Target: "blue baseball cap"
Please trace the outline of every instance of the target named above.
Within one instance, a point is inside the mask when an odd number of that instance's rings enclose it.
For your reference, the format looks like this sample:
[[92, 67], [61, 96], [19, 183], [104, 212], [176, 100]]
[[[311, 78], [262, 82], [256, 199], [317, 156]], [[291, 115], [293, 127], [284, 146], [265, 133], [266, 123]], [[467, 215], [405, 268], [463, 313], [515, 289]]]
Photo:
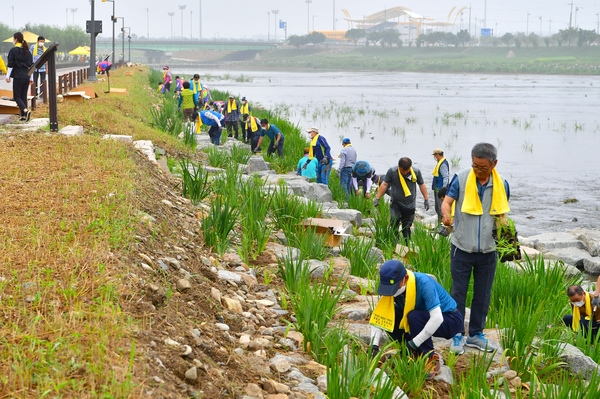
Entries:
[[347, 137], [342, 140], [342, 144], [347, 144], [351, 143], [351, 142], [350, 138]]
[[395, 260], [389, 260], [382, 264], [379, 271], [380, 277], [380, 282], [378, 292], [379, 295], [386, 296], [393, 296], [398, 291], [401, 281], [407, 275], [406, 269], [402, 262]]

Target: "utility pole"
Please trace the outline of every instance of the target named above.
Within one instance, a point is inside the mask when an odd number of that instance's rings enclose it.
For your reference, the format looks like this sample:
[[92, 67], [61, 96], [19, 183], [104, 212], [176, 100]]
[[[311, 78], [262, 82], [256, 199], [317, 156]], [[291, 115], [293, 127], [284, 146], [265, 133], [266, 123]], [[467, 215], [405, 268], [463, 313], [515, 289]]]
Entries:
[[600, 30], [600, 13], [598, 13], [596, 14], [597, 18], [597, 26], [596, 33], [597, 35]]
[[530, 14], [531, 13], [527, 13], [527, 25], [526, 25], [527, 27], [526, 32], [526, 36], [528, 36], [528, 22]]
[[540, 39], [542, 36], [542, 16], [539, 16], [540, 24]]
[[147, 38], [149, 41], [149, 8], [146, 8], [147, 14]]
[[551, 36], [551, 22], [552, 22], [550, 18], [549, 20], [549, 36]]
[[270, 41], [270, 13], [269, 11], [267, 12], [268, 16], [268, 34], [267, 41]]
[[192, 40], [193, 36], [193, 10], [190, 10], [190, 40]]
[[68, 27], [68, 13], [69, 9], [67, 7], [66, 10], [66, 25], [64, 26]]
[[181, 37], [183, 40], [183, 11], [186, 7], [186, 5], [179, 5], [179, 9], [181, 10]]
[[274, 41], [277, 42], [277, 28], [278, 30], [277, 21], [277, 16], [279, 12], [279, 10], [273, 10], [271, 11], [274, 16], [275, 29], [274, 30]]
[[571, 6], [570, 9], [569, 26], [569, 30], [572, 26], [572, 22], [573, 6], [573, 2], [571, 2], [570, 5]]

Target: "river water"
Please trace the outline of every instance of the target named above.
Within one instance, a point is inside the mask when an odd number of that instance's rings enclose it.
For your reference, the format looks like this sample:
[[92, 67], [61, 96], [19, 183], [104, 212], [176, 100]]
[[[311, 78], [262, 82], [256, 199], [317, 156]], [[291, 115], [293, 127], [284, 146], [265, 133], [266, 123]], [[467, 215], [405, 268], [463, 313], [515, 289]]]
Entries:
[[600, 147], [600, 77], [581, 76], [438, 74], [388, 72], [247, 72], [216, 70], [202, 71], [180, 70], [173, 73], [187, 76], [200, 71], [204, 83], [211, 87], [248, 97], [251, 104], [259, 104], [277, 111], [303, 128], [317, 126], [332, 146], [334, 157], [339, 153], [343, 136], [351, 139], [360, 159], [368, 160], [380, 174], [396, 164], [400, 157], [408, 156], [422, 172], [427, 185], [431, 186], [431, 173], [436, 163], [431, 155], [433, 148], [442, 147], [451, 165], [451, 173], [470, 166], [470, 150], [475, 143], [483, 141], [494, 144], [498, 149], [498, 170], [509, 182], [511, 189], [511, 213], [520, 235], [528, 236], [549, 231], [566, 231], [577, 228], [600, 228], [600, 168], [596, 152]]

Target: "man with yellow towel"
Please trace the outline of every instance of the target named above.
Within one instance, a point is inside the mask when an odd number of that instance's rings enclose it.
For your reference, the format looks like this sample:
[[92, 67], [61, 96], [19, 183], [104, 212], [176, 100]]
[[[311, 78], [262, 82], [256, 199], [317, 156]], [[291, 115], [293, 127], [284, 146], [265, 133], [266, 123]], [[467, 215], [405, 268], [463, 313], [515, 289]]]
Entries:
[[[476, 348], [482, 351], [492, 352], [498, 349], [498, 344], [487, 340], [483, 332], [488, 312], [492, 287], [495, 275], [497, 254], [493, 232], [498, 218], [502, 217], [510, 211], [508, 204], [510, 193], [508, 184], [498, 173], [495, 168], [497, 164], [497, 149], [490, 143], [478, 143], [471, 149], [472, 167], [458, 172], [451, 181], [442, 205], [442, 223], [446, 226], [454, 226], [454, 231], [451, 236], [451, 254], [452, 296], [457, 303], [459, 310], [464, 318], [467, 293], [471, 276], [473, 273], [473, 296], [469, 324], [469, 334], [464, 341], [464, 330], [453, 338], [450, 350], [458, 355], [464, 353], [464, 345]], [[455, 202], [454, 216], [452, 209]]]
[[591, 332], [591, 339], [594, 340], [598, 332], [600, 325], [600, 275], [597, 280], [596, 289], [594, 293], [584, 291], [580, 285], [572, 285], [568, 287], [567, 292], [572, 309], [572, 314], [568, 314], [563, 317], [564, 324], [576, 332], [581, 328], [584, 334]]
[[436, 165], [432, 173], [433, 177], [432, 182], [432, 188], [434, 192], [434, 207], [435, 211], [438, 216], [438, 224], [440, 224], [442, 217], [441, 204], [442, 202], [439, 197], [438, 192], [443, 188], [447, 187], [449, 183], [449, 164], [444, 156], [444, 152], [440, 147], [433, 150], [432, 155], [436, 161]]
[[427, 188], [424, 183], [422, 175], [419, 169], [413, 168], [411, 159], [406, 157], [401, 157], [398, 163], [398, 167], [389, 168], [380, 186], [373, 203], [374, 207], [378, 206], [381, 197], [391, 188], [389, 193], [392, 199], [390, 205], [391, 216], [390, 219], [396, 233], [400, 224], [402, 224], [402, 234], [406, 243], [410, 239], [411, 229], [414, 220], [416, 209], [416, 190], [418, 185], [424, 199], [424, 206], [425, 210], [429, 210], [429, 204]]
[[409, 271], [399, 260], [390, 260], [383, 263], [380, 269], [380, 281], [378, 294], [382, 296], [373, 312], [370, 322], [371, 326], [371, 355], [376, 355], [379, 350], [380, 341], [384, 330], [388, 331], [390, 338], [405, 344], [411, 352], [419, 356], [428, 356], [428, 378], [432, 377], [440, 371], [440, 357], [434, 350], [432, 336], [449, 339], [462, 330], [464, 324], [462, 315], [457, 309], [457, 303], [440, 284], [427, 274]]

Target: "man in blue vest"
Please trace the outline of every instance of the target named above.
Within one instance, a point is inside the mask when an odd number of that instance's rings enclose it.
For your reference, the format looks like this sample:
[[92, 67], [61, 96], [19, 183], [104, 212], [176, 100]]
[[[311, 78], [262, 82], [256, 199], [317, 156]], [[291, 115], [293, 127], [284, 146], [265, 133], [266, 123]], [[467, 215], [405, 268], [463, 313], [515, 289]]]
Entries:
[[[46, 64], [44, 63], [40, 68], [35, 70], [33, 74], [33, 80], [35, 87], [35, 95], [38, 96], [38, 88], [40, 88], [44, 82], [46, 77]], [[43, 36], [39, 36], [36, 45], [30, 47], [30, 51], [32, 55], [33, 60], [34, 64], [43, 54], [45, 50], [46, 50], [44, 46], [45, 42], [45, 38]], [[39, 85], [37, 84], [39, 80]]]
[[442, 202], [438, 195], [439, 190], [449, 185], [449, 164], [444, 155], [444, 151], [440, 148], [434, 149], [432, 154], [437, 163], [432, 173], [433, 177], [432, 184], [432, 188], [434, 192], [434, 208], [438, 217], [438, 225], [441, 224], [442, 214], [441, 206]]
[[224, 118], [222, 114], [216, 111], [210, 110], [206, 110], [204, 111], [200, 111], [200, 117], [203, 124], [210, 126], [208, 133], [212, 143], [216, 145], [220, 145], [220, 139], [222, 128], [222, 122]]
[[333, 158], [330, 152], [330, 147], [326, 139], [319, 134], [319, 129], [315, 127], [311, 127], [306, 132], [310, 134], [311, 140], [309, 146], [309, 159], [316, 158], [318, 162], [317, 171], [317, 183], [319, 183], [327, 185], [333, 163]]

